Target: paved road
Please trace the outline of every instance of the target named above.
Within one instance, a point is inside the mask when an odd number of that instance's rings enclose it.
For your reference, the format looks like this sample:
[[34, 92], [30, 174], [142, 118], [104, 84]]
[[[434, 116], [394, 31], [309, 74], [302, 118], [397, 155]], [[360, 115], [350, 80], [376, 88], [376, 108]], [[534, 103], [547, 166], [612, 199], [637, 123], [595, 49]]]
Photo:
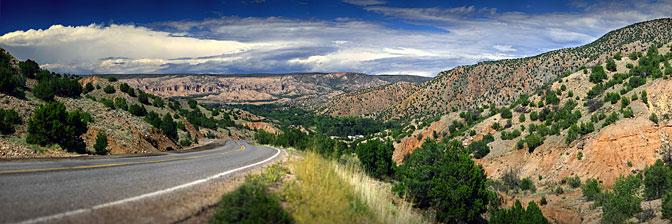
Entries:
[[227, 141], [225, 145], [211, 150], [185, 153], [173, 153], [157, 156], [105, 159], [77, 159], [40, 162], [0, 162], [0, 223], [14, 223], [19, 222], [30, 223], [55, 221], [63, 217], [109, 206], [152, 197], [205, 182], [212, 179], [269, 161], [280, 153], [277, 149], [251, 145], [244, 141]]

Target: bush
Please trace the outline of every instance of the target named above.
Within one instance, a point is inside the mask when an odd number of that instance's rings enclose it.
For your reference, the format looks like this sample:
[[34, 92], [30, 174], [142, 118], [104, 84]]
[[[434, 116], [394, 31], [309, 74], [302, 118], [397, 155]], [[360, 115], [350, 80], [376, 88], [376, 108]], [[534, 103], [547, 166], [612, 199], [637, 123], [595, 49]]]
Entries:
[[653, 113], [652, 113], [649, 118], [651, 121], [657, 124], [658, 124], [659, 120], [657, 114]]
[[527, 190], [529, 190], [533, 192], [536, 191], [536, 188], [533, 182], [528, 178], [523, 178], [520, 183], [520, 189], [524, 191]]
[[22, 123], [22, 119], [14, 109], [9, 109], [5, 110], [0, 108], [0, 133], [5, 134], [11, 134], [15, 132], [15, 125]]
[[482, 141], [475, 141], [471, 143], [468, 147], [468, 150], [473, 153], [474, 157], [474, 158], [478, 159], [482, 158], [488, 154], [489, 154], [490, 150], [490, 148], [485, 142], [481, 140]]
[[161, 117], [156, 112], [152, 111], [151, 111], [149, 112], [148, 112], [144, 119], [144, 120], [155, 128], [160, 129], [160, 128], [162, 121]]
[[166, 113], [163, 117], [162, 122], [161, 120], [160, 128], [166, 135], [168, 137], [174, 142], [178, 142], [177, 127], [177, 125], [173, 120], [169, 113]]
[[523, 223], [531, 223], [540, 224], [549, 223], [537, 205], [532, 200], [528, 204], [527, 209], [523, 208], [520, 201], [516, 200], [515, 205], [508, 209], [500, 209], [493, 215], [489, 221], [490, 223], [495, 224]]
[[116, 77], [112, 76], [108, 76], [107, 79], [109, 82], [117, 82], [118, 80]]
[[134, 89], [133, 88], [129, 88], [131, 89], [128, 89], [127, 94], [132, 97], [136, 97], [136, 94]]
[[512, 113], [510, 109], [506, 107], [505, 107], [500, 110], [501, 117], [505, 119], [508, 119], [512, 118]]
[[110, 94], [115, 93], [116, 91], [114, 87], [110, 85], [108, 85], [103, 89], [105, 93]]
[[644, 103], [645, 105], [646, 103], [648, 108], [648, 103], [647, 93], [644, 89], [641, 93], [641, 98], [643, 103]]
[[109, 99], [102, 99], [100, 102], [107, 107], [111, 109], [115, 109], [114, 103], [115, 102]]
[[634, 77], [630, 77], [628, 85], [630, 88], [634, 88], [633, 89], [645, 84], [646, 84], [646, 80], [647, 79], [636, 76], [632, 76]]
[[191, 145], [192, 143], [190, 139], [181, 139], [179, 143], [181, 146], [186, 147]]
[[463, 222], [473, 222], [484, 212], [489, 203], [490, 193], [486, 188], [486, 176], [482, 166], [474, 164], [469, 155], [463, 152], [462, 144], [456, 140], [447, 145], [438, 143], [431, 139], [424, 142], [422, 146], [407, 157], [402, 165], [398, 167], [398, 176], [400, 183], [418, 208], [424, 208], [432, 207], [436, 209], [436, 216], [439, 221], [448, 223]]
[[391, 177], [393, 174], [394, 169], [396, 165], [392, 160], [392, 155], [394, 148], [391, 142], [383, 143], [378, 140], [371, 140], [366, 143], [362, 144], [363, 143], [358, 144], [355, 151], [360, 161], [362, 166], [367, 173], [373, 177], [377, 178], [381, 178], [386, 176]]
[[94, 145], [95, 153], [99, 155], [106, 155], [108, 152], [107, 148], [106, 150], [108, 144], [108, 140], [107, 135], [101, 132], [100, 131], [97, 135], [95, 144]]
[[650, 200], [659, 199], [665, 194], [672, 190], [672, 171], [669, 167], [665, 166], [662, 160], [658, 159], [655, 163], [648, 167], [644, 171], [644, 178], [643, 182], [645, 187], [644, 190], [644, 197]]
[[40, 70], [38, 63], [30, 59], [28, 59], [24, 62], [19, 62], [19, 67], [21, 71], [23, 74], [24, 75], [29, 78], [34, 78], [35, 74]]
[[292, 216], [283, 209], [277, 198], [273, 195], [268, 193], [266, 189], [259, 184], [246, 183], [233, 192], [224, 195], [218, 205], [218, 208], [210, 223], [294, 223]]
[[159, 97], [155, 97], [152, 103], [152, 105], [156, 107], [163, 108], [164, 104], [164, 103], [163, 99]]
[[630, 99], [628, 97], [624, 96], [622, 96], [621, 99], [621, 108], [626, 108], [630, 103]]
[[86, 84], [84, 88], [84, 93], [87, 93], [93, 91], [95, 89], [93, 85], [90, 82]]
[[541, 205], [543, 206], [547, 204], [547, 200], [545, 196], [542, 196], [540, 200], [540, 205]]
[[[14, 71], [9, 67], [3, 67], [0, 64], [0, 92], [16, 96], [23, 97], [23, 90], [22, 90], [25, 86], [25, 79], [18, 75], [14, 74]], [[0, 62], [4, 61], [0, 58]]]
[[536, 134], [532, 134], [525, 137], [525, 141], [528, 147], [529, 152], [532, 153], [538, 146], [542, 145], [545, 139], [545, 138], [540, 136]]
[[601, 192], [602, 191], [602, 187], [601, 185], [596, 179], [588, 178], [585, 182], [581, 187], [581, 188], [583, 195], [586, 199], [586, 200], [591, 201], [595, 200]]
[[65, 150], [80, 153], [86, 153], [85, 144], [80, 136], [87, 131], [87, 122], [82, 114], [79, 110], [68, 113], [65, 108], [65, 105], [59, 102], [50, 102], [38, 107], [35, 111], [32, 119], [28, 123], [28, 134], [25, 141], [30, 144], [38, 144], [42, 146], [53, 143], [58, 144]]
[[519, 122], [521, 123], [525, 122], [526, 118], [525, 119], [525, 114], [520, 114], [519, 118]]
[[138, 101], [143, 104], [148, 105], [150, 105], [147, 94], [140, 92], [138, 95]]
[[124, 110], [128, 110], [128, 107], [125, 99], [120, 97], [116, 97], [114, 101], [114, 107], [120, 109]]
[[559, 195], [559, 194], [563, 194], [564, 192], [564, 188], [563, 190], [562, 186], [557, 186], [555, 190], [554, 191], [555, 193]]
[[119, 87], [120, 91], [126, 93], [127, 93], [130, 87], [129, 86], [127, 83], [121, 83]]
[[622, 223], [633, 216], [637, 213], [642, 211], [641, 204], [642, 199], [636, 196], [638, 190], [641, 183], [635, 176], [629, 176], [626, 178], [622, 177], [617, 179], [613, 187], [613, 190], [604, 194], [604, 201], [602, 204], [603, 215], [600, 222], [607, 223]]
[[546, 105], [555, 105], [559, 104], [560, 100], [556, 95], [557, 94], [550, 93], [546, 95], [545, 99]]
[[615, 61], [612, 59], [608, 60], [607, 59], [606, 69], [612, 72], [614, 72], [618, 69], [617, 68]]
[[589, 77], [589, 81], [596, 84], [599, 83], [608, 78], [606, 72], [605, 72], [603, 67], [599, 65], [596, 66], [592, 68], [592, 71]]
[[33, 89], [32, 91], [34, 96], [44, 101], [53, 101], [55, 96], [53, 88], [49, 83], [45, 81], [46, 82], [41, 82], [36, 85]]
[[620, 52], [616, 52], [618, 53], [614, 54], [614, 59], [617, 60], [621, 60], [622, 58], [622, 57]]
[[571, 188], [576, 188], [581, 186], [581, 179], [577, 176], [573, 176], [575, 177], [567, 177], [563, 178], [563, 181], [568, 184]]
[[193, 109], [195, 109], [196, 108], [198, 104], [196, 100], [192, 99], [189, 99], [188, 102], [189, 107]]
[[662, 217], [665, 218], [669, 219], [672, 218], [672, 192], [665, 194], [663, 198], [662, 199], [662, 206], [661, 204], [662, 210]]
[[144, 106], [136, 105], [138, 104], [134, 104], [130, 106], [128, 111], [135, 116], [144, 116], [148, 113], [147, 112]]
[[518, 176], [518, 172], [517, 170], [509, 169], [509, 170], [505, 172], [501, 178], [502, 183], [509, 189], [511, 190], [516, 188], [520, 186], [521, 185], [521, 181], [519, 177]]

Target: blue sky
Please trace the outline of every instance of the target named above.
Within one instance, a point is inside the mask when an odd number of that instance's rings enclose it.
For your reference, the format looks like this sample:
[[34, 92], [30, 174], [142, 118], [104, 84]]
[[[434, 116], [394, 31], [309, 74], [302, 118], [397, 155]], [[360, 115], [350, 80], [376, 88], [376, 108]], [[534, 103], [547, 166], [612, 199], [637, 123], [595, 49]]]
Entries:
[[430, 76], [458, 65], [471, 64], [485, 60], [495, 60], [535, 55], [549, 50], [582, 45], [592, 41], [609, 31], [640, 21], [672, 16], [672, 1], [462, 1], [440, 0], [412, 1], [360, 0], [324, 1], [295, 0], [285, 1], [264, 0], [178, 1], [5, 1], [0, 1], [0, 45], [22, 60], [29, 58], [36, 60], [45, 68], [58, 72], [84, 74], [109, 73], [274, 73], [297, 72], [362, 72], [372, 74], [409, 74]]

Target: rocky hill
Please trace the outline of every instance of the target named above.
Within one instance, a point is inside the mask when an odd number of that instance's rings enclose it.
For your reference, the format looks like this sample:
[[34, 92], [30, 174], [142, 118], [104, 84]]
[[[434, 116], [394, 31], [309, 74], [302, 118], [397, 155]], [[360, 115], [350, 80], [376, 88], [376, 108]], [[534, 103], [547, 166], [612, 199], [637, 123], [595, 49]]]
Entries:
[[[539, 201], [543, 195], [550, 204], [541, 208], [545, 216], [554, 222], [563, 223], [595, 223], [599, 221], [601, 210], [583, 197], [579, 188], [567, 185], [567, 178], [578, 178], [580, 184], [591, 177], [609, 189], [620, 176], [642, 174], [645, 169], [659, 159], [671, 164], [672, 118], [672, 95], [668, 92], [672, 87], [672, 42], [667, 41], [644, 49], [638, 47], [634, 54], [613, 55], [599, 64], [566, 75], [546, 85], [535, 94], [527, 96], [508, 104], [492, 104], [454, 110], [434, 120], [415, 122], [403, 130], [410, 135], [393, 136], [396, 140], [393, 159], [402, 164], [404, 157], [419, 147], [428, 137], [445, 141], [456, 140], [472, 153], [477, 163], [482, 164], [489, 178], [504, 181], [506, 175], [512, 174], [520, 178], [529, 178], [536, 186], [536, 192], [502, 192], [504, 202], [509, 204], [516, 200], [526, 201]], [[660, 199], [641, 203], [643, 208], [652, 207], [655, 214], [649, 222], [654, 223], [665, 222], [660, 218]]]
[[426, 77], [399, 75], [382, 75], [378, 76], [355, 73], [307, 73], [305, 74], [262, 74], [240, 75], [128, 75], [120, 76], [121, 80], [133, 87], [163, 97], [192, 97], [204, 102], [231, 104], [264, 104], [271, 103], [288, 104], [300, 106], [311, 106], [325, 101], [331, 97], [346, 92], [380, 86], [402, 81], [409, 82], [422, 82], [430, 79]]
[[[103, 133], [107, 138], [107, 154], [124, 154], [147, 153], [185, 149], [200, 145], [197, 139], [230, 139], [251, 138], [254, 132], [250, 129], [259, 128], [272, 132], [276, 130], [262, 118], [238, 109], [220, 109], [197, 104], [191, 105], [185, 100], [168, 99], [145, 93], [113, 78], [105, 79], [95, 76], [82, 77], [64, 74], [58, 74], [39, 69], [38, 65], [19, 61], [0, 48], [0, 85], [2, 89], [0, 96], [0, 127], [2, 131], [0, 138], [0, 158], [34, 158], [84, 156], [88, 153], [95, 153], [94, 146], [99, 133]], [[85, 148], [77, 153], [67, 152], [61, 143], [29, 144], [29, 122], [36, 116], [35, 110], [51, 102], [63, 104], [68, 113], [78, 111], [84, 118], [89, 117], [81, 136]], [[172, 130], [176, 130], [174, 138], [165, 132], [172, 126]], [[169, 114], [170, 122], [164, 116]], [[67, 97], [62, 92], [68, 90]], [[13, 118], [14, 111], [17, 116]]]
[[[446, 113], [453, 107], [466, 108], [493, 103], [501, 105], [517, 100], [520, 94], [531, 94], [550, 82], [575, 71], [582, 66], [590, 66], [606, 62], [607, 58], [618, 52], [623, 55], [644, 50], [653, 43], [666, 43], [672, 40], [672, 19], [667, 18], [637, 23], [608, 33], [592, 43], [580, 47], [561, 49], [526, 58], [481, 62], [474, 65], [460, 66], [450, 70], [441, 72], [431, 80], [420, 84], [418, 88], [409, 97], [399, 98], [396, 102], [392, 102], [387, 98], [381, 99], [381, 102], [372, 102], [379, 99], [371, 98], [367, 104], [373, 107], [361, 110], [363, 114], [374, 114], [383, 119], [397, 118], [407, 120], [414, 118], [424, 119]], [[330, 114], [354, 116], [358, 115], [350, 112], [348, 107], [335, 107], [328, 110]], [[385, 103], [394, 103], [385, 108], [373, 106]], [[334, 98], [336, 100], [349, 100], [355, 96]], [[347, 103], [331, 102], [327, 105], [338, 105]]]
[[407, 98], [420, 87], [418, 83], [400, 82], [396, 83], [377, 87], [361, 90], [353, 91], [338, 95], [332, 98], [326, 103], [320, 105], [317, 109], [318, 112], [329, 116], [342, 117], [375, 117], [378, 112], [383, 111]]

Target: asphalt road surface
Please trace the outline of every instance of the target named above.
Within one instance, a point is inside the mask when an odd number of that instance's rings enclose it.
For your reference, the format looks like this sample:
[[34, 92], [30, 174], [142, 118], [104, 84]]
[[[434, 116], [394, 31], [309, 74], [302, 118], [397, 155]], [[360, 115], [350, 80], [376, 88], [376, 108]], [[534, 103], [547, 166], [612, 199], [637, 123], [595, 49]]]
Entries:
[[245, 141], [227, 141], [225, 145], [211, 150], [183, 153], [172, 153], [156, 156], [103, 159], [75, 159], [35, 162], [0, 162], [0, 223], [25, 223], [56, 222], [62, 218], [106, 207], [149, 198], [186, 188], [245, 169], [266, 163], [279, 155], [279, 150], [261, 146], [254, 146]]

